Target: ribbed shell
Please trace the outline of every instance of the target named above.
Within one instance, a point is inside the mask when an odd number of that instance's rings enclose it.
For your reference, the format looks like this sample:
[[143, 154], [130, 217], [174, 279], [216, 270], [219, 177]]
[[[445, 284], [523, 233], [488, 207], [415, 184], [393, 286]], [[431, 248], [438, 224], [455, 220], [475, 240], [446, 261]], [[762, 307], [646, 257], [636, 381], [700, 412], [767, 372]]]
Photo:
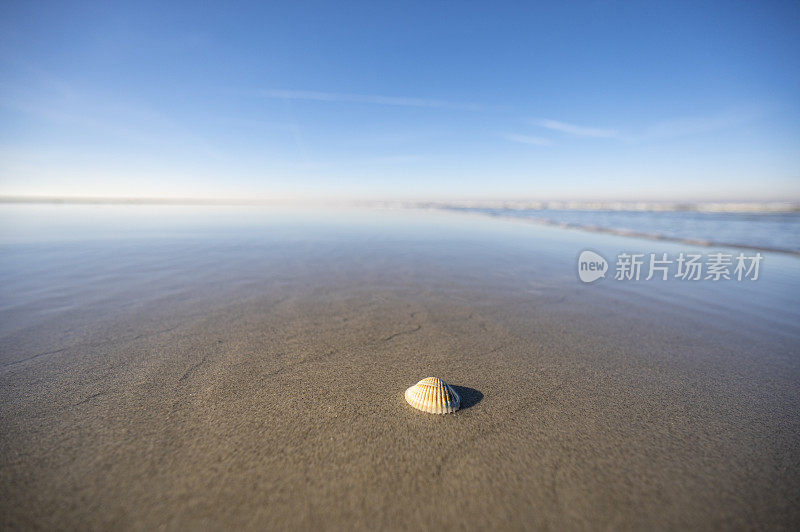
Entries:
[[435, 377], [428, 377], [420, 381], [415, 385], [407, 389], [405, 393], [405, 399], [413, 407], [428, 413], [443, 414], [455, 412], [460, 407], [460, 396], [444, 381]]

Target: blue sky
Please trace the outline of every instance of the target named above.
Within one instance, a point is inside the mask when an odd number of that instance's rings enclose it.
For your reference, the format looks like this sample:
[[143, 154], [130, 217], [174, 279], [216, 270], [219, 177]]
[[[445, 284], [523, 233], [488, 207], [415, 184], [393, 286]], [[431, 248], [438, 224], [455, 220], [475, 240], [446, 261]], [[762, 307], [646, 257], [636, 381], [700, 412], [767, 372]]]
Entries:
[[293, 2], [253, 4], [179, 2], [133, 3], [3, 2], [0, 6], [0, 194], [13, 195], [459, 199], [463, 198], [677, 200], [800, 200], [800, 2], [603, 2], [570, 3], [428, 2]]

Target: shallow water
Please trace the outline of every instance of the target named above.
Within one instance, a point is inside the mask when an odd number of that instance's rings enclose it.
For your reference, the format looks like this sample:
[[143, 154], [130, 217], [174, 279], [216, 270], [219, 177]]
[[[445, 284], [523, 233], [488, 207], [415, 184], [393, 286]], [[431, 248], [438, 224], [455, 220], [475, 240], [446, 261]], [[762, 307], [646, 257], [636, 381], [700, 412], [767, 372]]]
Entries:
[[[680, 253], [708, 254], [718, 252], [734, 256], [742, 251], [720, 247], [711, 248], [522, 223], [513, 220], [477, 217], [455, 212], [415, 210], [343, 209], [308, 209], [265, 207], [50, 205], [2, 205], [0, 215], [0, 338], [43, 319], [89, 307], [114, 313], [115, 305], [133, 305], [191, 289], [194, 296], [244, 293], [252, 283], [278, 282], [292, 277], [293, 269], [302, 266], [323, 274], [356, 277], [375, 270], [384, 273], [387, 284], [401, 278], [442, 291], [449, 283], [455, 291], [465, 286], [537, 295], [542, 289], [617, 302], [628, 309], [658, 310], [764, 340], [774, 335], [794, 341], [800, 338], [800, 257], [763, 251], [758, 280], [676, 280], [672, 263], [668, 280], [614, 280], [614, 264], [621, 253], [661, 256], [664, 252], [674, 261]], [[577, 257], [584, 248], [597, 251], [610, 262], [606, 277], [588, 285], [580, 282], [577, 275]], [[645, 263], [641, 279], [648, 275]]]

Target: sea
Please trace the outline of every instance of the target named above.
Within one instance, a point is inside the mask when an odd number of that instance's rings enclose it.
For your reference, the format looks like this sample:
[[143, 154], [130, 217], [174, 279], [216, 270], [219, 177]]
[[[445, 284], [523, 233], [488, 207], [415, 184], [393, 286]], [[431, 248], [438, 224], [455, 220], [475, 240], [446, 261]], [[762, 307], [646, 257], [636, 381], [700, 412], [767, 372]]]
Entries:
[[667, 240], [702, 246], [745, 248], [796, 254], [800, 254], [800, 208], [794, 205], [716, 205], [683, 205], [669, 206], [659, 205], [641, 208], [634, 208], [625, 205], [615, 208], [548, 208], [500, 207], [446, 205], [439, 207], [448, 210], [522, 220], [537, 223], [594, 232], [600, 232], [658, 240]]
[[[714, 326], [758, 339], [780, 337], [794, 345], [800, 337], [800, 225], [797, 212], [717, 212], [550, 209], [462, 206], [414, 208], [393, 206], [331, 207], [281, 207], [265, 205], [38, 204], [0, 203], [0, 355], [54, 349], [42, 336], [43, 345], [31, 346], [26, 339], [42, 323], [61, 320], [65, 336], [92, 321], [87, 316], [117, 317], [128, 310], [164, 300], [194, 303], [241, 300], [251, 292], [289, 286], [304, 276], [334, 285], [366, 278], [389, 290], [434, 290], [458, 301], [466, 289], [520, 296], [549, 306], [569, 296], [584, 302], [602, 298], [611, 313], [617, 305], [706, 317]], [[749, 257], [763, 255], [759, 268], [739, 279], [732, 268], [729, 277], [717, 279], [705, 268], [700, 279], [679, 277], [677, 258], [683, 253], [700, 254], [706, 267], [715, 253], [736, 253], [729, 247], [672, 241], [680, 239], [722, 241], [763, 250], [742, 253]], [[649, 274], [645, 263], [639, 276], [617, 276], [624, 254], [639, 254], [645, 258], [666, 255], [671, 262], [666, 276]], [[605, 275], [590, 282], [579, 277], [581, 255], [590, 249], [609, 263]]]

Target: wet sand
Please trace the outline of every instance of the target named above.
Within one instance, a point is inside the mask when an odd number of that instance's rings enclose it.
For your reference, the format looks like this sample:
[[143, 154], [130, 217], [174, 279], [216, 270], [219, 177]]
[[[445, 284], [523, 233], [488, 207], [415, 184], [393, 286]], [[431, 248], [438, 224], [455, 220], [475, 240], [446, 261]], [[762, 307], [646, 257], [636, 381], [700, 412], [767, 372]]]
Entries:
[[[800, 522], [800, 335], [795, 320], [798, 281], [791, 258], [780, 258], [790, 269], [764, 276], [760, 285], [722, 290], [704, 283], [692, 288], [696, 301], [663, 286], [580, 285], [571, 269], [581, 238], [550, 227], [521, 240], [528, 228], [491, 220], [492, 228], [453, 234], [432, 222], [412, 230], [340, 229], [335, 235], [212, 239], [5, 245], [0, 340], [0, 521], [3, 528], [109, 529], [435, 528], [565, 529], [796, 528]], [[403, 401], [404, 388], [431, 374], [442, 377], [461, 391], [465, 407], [454, 415], [434, 416], [413, 410]]]

